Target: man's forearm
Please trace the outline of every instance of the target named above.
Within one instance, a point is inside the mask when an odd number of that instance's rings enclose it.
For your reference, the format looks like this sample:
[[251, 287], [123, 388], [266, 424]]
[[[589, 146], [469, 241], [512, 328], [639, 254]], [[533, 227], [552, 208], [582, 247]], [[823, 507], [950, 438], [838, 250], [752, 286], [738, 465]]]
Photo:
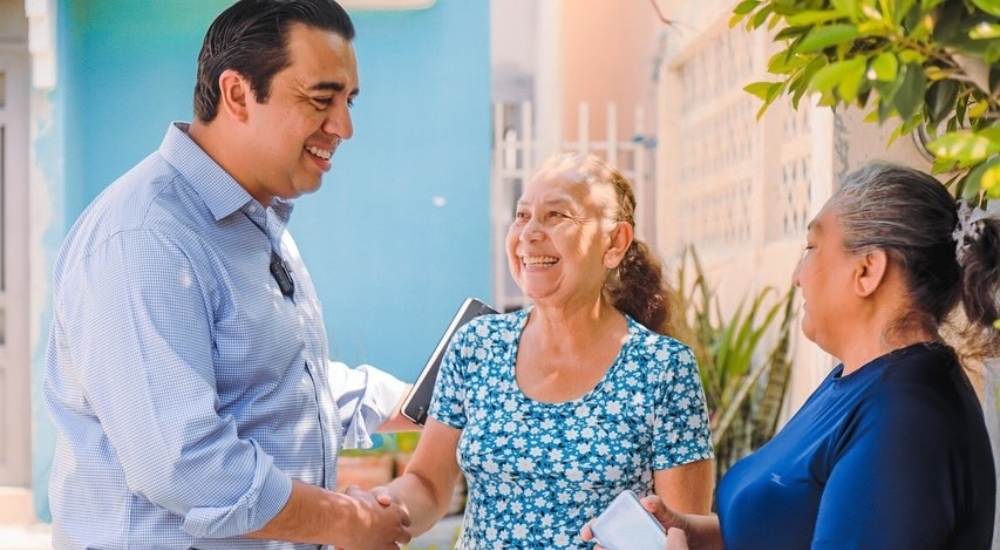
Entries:
[[345, 495], [294, 480], [291, 496], [280, 512], [260, 530], [247, 534], [251, 538], [321, 544], [337, 544], [344, 545], [343, 536], [349, 529], [364, 530], [363, 519], [356, 502]]

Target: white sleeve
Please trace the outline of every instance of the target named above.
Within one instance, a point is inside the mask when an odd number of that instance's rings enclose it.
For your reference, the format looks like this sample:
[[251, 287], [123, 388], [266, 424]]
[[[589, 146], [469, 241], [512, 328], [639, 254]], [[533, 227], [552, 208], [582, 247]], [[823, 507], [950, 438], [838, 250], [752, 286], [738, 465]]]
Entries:
[[340, 362], [329, 361], [328, 366], [332, 391], [340, 411], [342, 434], [345, 448], [370, 448], [373, 444], [370, 436], [378, 427], [392, 416], [406, 389], [406, 384], [393, 376], [370, 365], [362, 365], [353, 369]]

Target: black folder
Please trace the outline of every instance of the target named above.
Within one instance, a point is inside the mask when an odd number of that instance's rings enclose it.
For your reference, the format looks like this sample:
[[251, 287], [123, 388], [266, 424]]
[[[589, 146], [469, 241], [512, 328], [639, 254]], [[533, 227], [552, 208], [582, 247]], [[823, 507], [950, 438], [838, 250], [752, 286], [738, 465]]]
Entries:
[[436, 348], [424, 367], [419, 377], [404, 400], [401, 411], [402, 415], [421, 426], [425, 424], [440, 364], [449, 343], [457, 330], [475, 317], [485, 314], [497, 313], [494, 309], [477, 299], [469, 298], [462, 303]]

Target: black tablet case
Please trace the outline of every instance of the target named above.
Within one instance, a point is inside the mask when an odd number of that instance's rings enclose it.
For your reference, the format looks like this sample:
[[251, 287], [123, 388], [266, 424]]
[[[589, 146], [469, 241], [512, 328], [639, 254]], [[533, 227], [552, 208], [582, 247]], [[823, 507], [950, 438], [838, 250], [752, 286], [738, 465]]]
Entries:
[[492, 308], [474, 297], [465, 300], [458, 310], [417, 380], [414, 384], [403, 403], [401, 413], [407, 418], [421, 426], [425, 424], [440, 364], [449, 343], [458, 329], [472, 319], [483, 314], [498, 313]]

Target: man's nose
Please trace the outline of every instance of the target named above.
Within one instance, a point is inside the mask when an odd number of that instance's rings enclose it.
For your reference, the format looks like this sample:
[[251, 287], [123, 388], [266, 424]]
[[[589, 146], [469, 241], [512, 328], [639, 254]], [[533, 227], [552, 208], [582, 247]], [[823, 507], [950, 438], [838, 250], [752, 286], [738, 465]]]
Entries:
[[324, 123], [323, 129], [325, 133], [338, 136], [342, 141], [349, 139], [353, 136], [353, 124], [349, 108], [346, 102], [330, 110], [330, 112]]

